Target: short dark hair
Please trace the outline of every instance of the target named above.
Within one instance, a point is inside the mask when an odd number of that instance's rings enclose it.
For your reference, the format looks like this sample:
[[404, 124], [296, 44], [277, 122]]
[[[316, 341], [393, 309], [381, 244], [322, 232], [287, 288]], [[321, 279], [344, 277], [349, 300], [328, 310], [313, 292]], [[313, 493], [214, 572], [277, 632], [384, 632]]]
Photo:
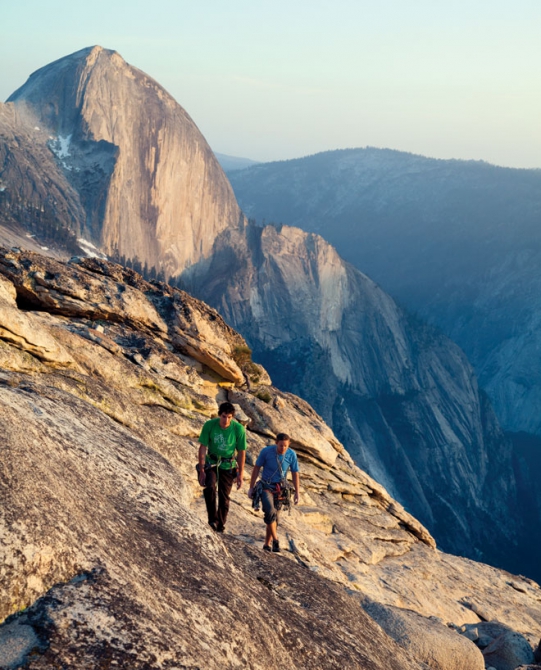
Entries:
[[233, 404], [229, 402], [225, 402], [221, 404], [220, 404], [218, 413], [220, 416], [225, 413], [226, 414], [230, 414], [234, 415], [235, 413], [235, 408]]
[[276, 437], [276, 442], [281, 441], [287, 440], [291, 441], [291, 439], [289, 435], [285, 433], [279, 433]]

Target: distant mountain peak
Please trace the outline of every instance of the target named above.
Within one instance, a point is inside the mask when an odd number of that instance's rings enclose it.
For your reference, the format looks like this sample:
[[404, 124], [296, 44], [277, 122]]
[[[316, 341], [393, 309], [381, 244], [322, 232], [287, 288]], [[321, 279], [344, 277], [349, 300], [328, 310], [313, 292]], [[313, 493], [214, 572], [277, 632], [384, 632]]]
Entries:
[[[76, 235], [89, 240], [109, 256], [134, 262], [169, 277], [177, 276], [187, 267], [207, 257], [217, 234], [226, 227], [238, 225], [241, 214], [230, 186], [212, 151], [189, 115], [156, 81], [128, 63], [115, 51], [96, 45], [75, 52], [36, 71], [9, 99], [36, 126], [44, 130], [43, 140], [54, 154], [63, 177], [78, 194], [82, 216], [61, 223], [73, 229]], [[31, 207], [41, 207], [42, 203], [34, 202]]]

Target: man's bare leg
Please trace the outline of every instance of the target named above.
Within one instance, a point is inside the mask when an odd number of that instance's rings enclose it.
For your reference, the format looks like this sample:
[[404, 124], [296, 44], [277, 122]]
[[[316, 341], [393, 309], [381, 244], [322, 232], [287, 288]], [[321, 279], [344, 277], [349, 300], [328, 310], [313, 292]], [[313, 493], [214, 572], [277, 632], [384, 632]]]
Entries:
[[277, 525], [276, 521], [271, 523], [266, 525], [266, 532], [265, 545], [271, 546], [272, 540], [278, 540], [277, 529]]

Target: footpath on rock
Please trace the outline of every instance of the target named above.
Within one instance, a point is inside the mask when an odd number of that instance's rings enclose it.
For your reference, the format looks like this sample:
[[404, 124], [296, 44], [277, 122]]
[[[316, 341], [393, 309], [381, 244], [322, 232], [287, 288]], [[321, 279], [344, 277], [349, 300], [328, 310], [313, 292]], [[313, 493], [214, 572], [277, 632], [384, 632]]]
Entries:
[[[103, 260], [74, 258], [68, 264], [18, 249], [0, 249], [0, 396], [2, 429], [0, 547], [0, 668], [102, 668], [322, 668], [475, 670], [492, 667], [502, 670], [535, 663], [541, 631], [541, 590], [533, 581], [439, 551], [426, 529], [357, 466], [326, 424], [304, 400], [275, 388], [264, 369], [251, 360], [246, 342], [213, 309], [181, 291], [159, 282], [147, 282], [134, 272]], [[234, 493], [226, 535], [216, 535], [208, 527], [194, 469], [200, 428], [224, 399], [234, 403], [248, 433], [248, 464], [281, 430], [290, 433], [301, 464], [301, 503], [280, 522], [286, 549], [279, 557], [261, 551], [264, 529], [261, 514], [253, 511], [245, 489]]]

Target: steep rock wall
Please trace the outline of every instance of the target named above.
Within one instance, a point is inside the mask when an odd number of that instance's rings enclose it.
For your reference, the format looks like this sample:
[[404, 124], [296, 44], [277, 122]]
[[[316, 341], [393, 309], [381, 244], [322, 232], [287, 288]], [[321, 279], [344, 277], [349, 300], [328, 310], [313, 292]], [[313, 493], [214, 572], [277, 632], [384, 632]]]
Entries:
[[79, 252], [76, 240], [80, 222], [85, 216], [77, 193], [66, 178], [47, 145], [48, 133], [39, 123], [34, 113], [10, 103], [0, 105], [0, 222], [5, 233], [17, 242], [23, 237], [26, 247], [37, 246], [34, 239], [37, 234], [43, 243], [61, 249], [62, 254]]
[[8, 100], [32, 116], [51, 136], [48, 146], [55, 155], [65, 177], [77, 194], [85, 215], [78, 214], [79, 232], [107, 254], [138, 260], [142, 265], [162, 270], [167, 277], [177, 274], [188, 265], [208, 256], [215, 236], [226, 227], [238, 225], [240, 212], [229, 184], [211, 150], [190, 117], [167, 92], [148, 76], [128, 64], [115, 52], [96, 46], [65, 57], [37, 71]]

